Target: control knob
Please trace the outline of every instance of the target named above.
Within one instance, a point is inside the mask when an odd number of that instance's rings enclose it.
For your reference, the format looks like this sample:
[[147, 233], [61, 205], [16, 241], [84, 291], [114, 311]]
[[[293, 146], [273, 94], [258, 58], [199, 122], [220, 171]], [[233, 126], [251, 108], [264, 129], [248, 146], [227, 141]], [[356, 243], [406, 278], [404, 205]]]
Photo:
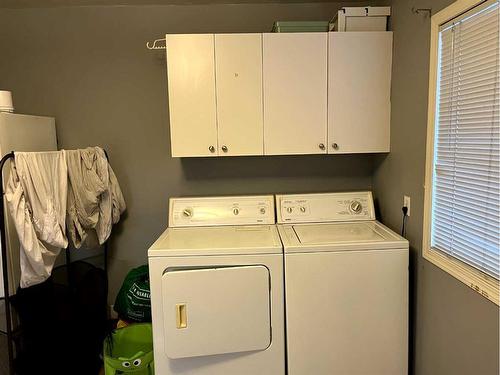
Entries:
[[361, 213], [363, 207], [359, 201], [352, 201], [350, 205], [350, 209], [353, 213], [357, 214]]

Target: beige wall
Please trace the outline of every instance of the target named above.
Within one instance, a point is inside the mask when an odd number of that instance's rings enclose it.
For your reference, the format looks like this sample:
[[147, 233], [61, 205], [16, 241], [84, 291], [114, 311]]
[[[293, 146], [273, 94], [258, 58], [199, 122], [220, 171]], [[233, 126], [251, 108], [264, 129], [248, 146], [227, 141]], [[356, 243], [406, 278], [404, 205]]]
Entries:
[[407, 234], [411, 245], [412, 303], [412, 340], [415, 375], [499, 375], [499, 308], [421, 257], [424, 170], [427, 115], [428, 77], [430, 24], [429, 18], [411, 13], [411, 7], [424, 8], [432, 7], [434, 13], [450, 4], [453, 0], [392, 0], [392, 27], [394, 31], [394, 47], [392, 99], [391, 150], [389, 155], [377, 158], [373, 182], [375, 194], [383, 221], [394, 229], [399, 229], [401, 224], [401, 208], [404, 195], [411, 195], [411, 216], [408, 220]]
[[146, 262], [148, 248], [167, 225], [167, 199], [172, 196], [262, 193], [370, 189], [373, 156], [341, 156], [253, 157], [218, 159], [172, 159], [170, 154], [165, 62], [161, 54], [146, 50], [145, 42], [168, 33], [225, 32], [256, 32], [269, 31], [274, 20], [328, 20], [339, 7], [339, 3], [318, 3], [314, 4], [275, 4], [239, 5], [51, 8], [15, 10], [0, 10], [0, 88], [13, 90], [16, 111], [55, 116], [60, 148], [73, 148], [99, 144], [107, 150], [122, 187], [128, 206], [127, 217], [115, 228], [111, 242], [110, 277], [112, 298], [129, 268]]

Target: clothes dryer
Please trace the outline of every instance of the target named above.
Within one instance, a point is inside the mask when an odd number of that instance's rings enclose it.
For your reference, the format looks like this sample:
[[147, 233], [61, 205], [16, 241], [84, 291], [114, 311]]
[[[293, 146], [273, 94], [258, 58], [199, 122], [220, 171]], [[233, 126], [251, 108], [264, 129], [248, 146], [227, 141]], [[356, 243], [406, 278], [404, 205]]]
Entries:
[[285, 375], [283, 257], [282, 245], [275, 223], [274, 196], [247, 196], [240, 197], [170, 198], [169, 217], [169, 227], [151, 247], [148, 252], [149, 260], [155, 365], [155, 373], [165, 375], [219, 375], [223, 374], [254, 375]]

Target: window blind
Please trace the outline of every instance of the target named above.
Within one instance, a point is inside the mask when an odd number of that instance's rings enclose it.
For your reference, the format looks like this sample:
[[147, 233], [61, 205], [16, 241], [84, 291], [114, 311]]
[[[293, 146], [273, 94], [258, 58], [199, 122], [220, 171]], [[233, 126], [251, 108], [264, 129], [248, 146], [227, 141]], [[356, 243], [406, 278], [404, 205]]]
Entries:
[[439, 35], [438, 84], [434, 146], [434, 166], [433, 173], [431, 247], [456, 258], [499, 280], [500, 218], [500, 116], [499, 19], [499, 1], [488, 1], [442, 26]]

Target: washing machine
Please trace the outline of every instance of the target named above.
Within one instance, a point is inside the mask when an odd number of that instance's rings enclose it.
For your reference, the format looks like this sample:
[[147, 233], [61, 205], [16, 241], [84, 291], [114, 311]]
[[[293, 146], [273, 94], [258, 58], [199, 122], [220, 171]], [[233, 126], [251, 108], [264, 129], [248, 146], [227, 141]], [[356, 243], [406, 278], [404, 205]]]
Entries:
[[408, 242], [376, 220], [371, 191], [342, 193], [282, 195], [276, 197], [279, 232], [284, 246], [285, 258], [285, 284], [288, 375], [406, 375], [408, 356]]
[[276, 375], [285, 374], [283, 250], [275, 222], [274, 196], [263, 196], [186, 198], [174, 198], [169, 200], [169, 227], [148, 250], [150, 280], [154, 349], [155, 373], [163, 375], [246, 375]]

